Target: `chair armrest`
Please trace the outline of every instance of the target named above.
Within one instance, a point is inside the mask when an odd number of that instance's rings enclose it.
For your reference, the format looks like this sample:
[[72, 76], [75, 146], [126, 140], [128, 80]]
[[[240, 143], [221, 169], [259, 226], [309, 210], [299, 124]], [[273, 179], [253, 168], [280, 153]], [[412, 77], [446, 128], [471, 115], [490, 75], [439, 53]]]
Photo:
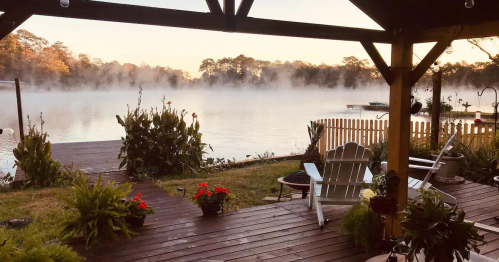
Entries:
[[438, 171], [439, 168], [437, 167], [422, 166], [416, 165], [409, 165], [409, 168], [416, 169], [427, 170]]
[[305, 171], [313, 180], [318, 181], [322, 181], [322, 178], [319, 173], [316, 166], [312, 163], [305, 163], [304, 165]]
[[[409, 160], [412, 161], [418, 162], [425, 163], [433, 164], [437, 162], [436, 161], [424, 159], [415, 158], [413, 157], [409, 157]], [[438, 163], [442, 165], [446, 163], [443, 162]]]

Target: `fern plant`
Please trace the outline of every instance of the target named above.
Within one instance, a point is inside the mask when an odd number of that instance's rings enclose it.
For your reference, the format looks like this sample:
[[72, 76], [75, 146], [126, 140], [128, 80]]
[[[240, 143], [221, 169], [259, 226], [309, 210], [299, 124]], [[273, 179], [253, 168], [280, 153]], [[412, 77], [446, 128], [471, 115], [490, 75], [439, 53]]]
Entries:
[[122, 200], [131, 192], [131, 183], [127, 182], [121, 185], [117, 185], [116, 182], [109, 182], [104, 186], [102, 182], [102, 174], [100, 174], [98, 179], [94, 186], [89, 186], [84, 176], [80, 175], [73, 188], [74, 198], [62, 197], [65, 202], [67, 207], [74, 210], [74, 217], [63, 223], [60, 237], [63, 239], [78, 238], [84, 239], [88, 248], [101, 240], [116, 240], [119, 238], [114, 230], [119, 229], [129, 238], [131, 234], [136, 234], [129, 229], [125, 221], [130, 203]]

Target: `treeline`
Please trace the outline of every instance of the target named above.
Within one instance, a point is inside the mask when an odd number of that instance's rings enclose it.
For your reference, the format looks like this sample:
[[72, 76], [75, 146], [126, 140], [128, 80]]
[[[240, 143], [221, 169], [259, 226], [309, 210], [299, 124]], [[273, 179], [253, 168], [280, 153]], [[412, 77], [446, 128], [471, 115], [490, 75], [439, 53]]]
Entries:
[[[314, 86], [326, 88], [344, 87], [353, 88], [371, 85], [386, 84], [377, 69], [366, 59], [359, 59], [353, 56], [345, 57], [340, 65], [331, 65], [323, 64], [317, 65], [300, 61], [288, 62], [259, 60], [241, 55], [234, 58], [224, 58], [216, 60], [209, 58], [202, 61], [199, 70], [203, 75], [198, 78], [191, 78], [189, 73], [181, 70], [158, 66], [152, 67], [144, 63], [137, 65], [129, 63], [121, 64], [116, 61], [104, 62], [100, 59], [92, 59], [86, 54], [75, 55], [61, 42], [50, 43], [45, 39], [37, 36], [25, 30], [19, 30], [14, 34], [10, 34], [0, 42], [0, 80], [11, 80], [14, 76], [18, 77], [34, 86], [45, 88], [58, 87], [66, 89], [91, 88], [129, 87], [141, 84], [146, 88], [150, 86], [170, 87], [221, 86], [258, 86], [262, 87], [283, 86], [292, 86], [301, 87]], [[449, 63], [441, 66], [443, 71], [444, 85], [466, 86], [478, 88], [499, 84], [499, 66], [491, 62], [479, 62], [472, 64], [462, 62], [453, 64]], [[428, 84], [430, 80], [430, 70], [419, 84]]]

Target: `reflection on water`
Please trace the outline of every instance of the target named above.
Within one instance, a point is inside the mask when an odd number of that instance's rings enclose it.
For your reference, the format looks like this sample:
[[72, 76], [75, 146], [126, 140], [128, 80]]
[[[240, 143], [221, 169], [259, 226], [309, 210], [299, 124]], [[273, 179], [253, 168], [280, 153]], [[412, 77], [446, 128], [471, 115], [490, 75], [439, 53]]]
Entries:
[[[323, 118], [351, 118], [374, 119], [378, 112], [347, 110], [345, 104], [365, 104], [370, 101], [388, 101], [389, 89], [385, 87], [365, 90], [326, 90], [322, 89], [254, 90], [209, 89], [171, 90], [160, 89], [143, 91], [142, 108], [161, 107], [161, 100], [164, 95], [178, 109], [185, 109], [198, 115], [204, 142], [211, 144], [215, 151], [210, 156], [244, 160], [248, 154], [254, 156], [267, 150], [279, 155], [302, 151], [306, 148], [308, 141], [306, 125], [312, 120]], [[118, 140], [124, 133], [122, 127], [117, 123], [115, 115], [127, 113], [127, 103], [133, 107], [137, 104], [138, 90], [121, 91], [43, 92], [24, 91], [22, 95], [24, 115], [30, 115], [31, 122], [39, 126], [39, 115], [42, 111], [45, 122], [44, 129], [49, 135], [51, 143], [89, 141]], [[17, 123], [15, 91], [0, 91], [0, 126], [16, 129]], [[13, 138], [0, 135], [0, 169], [9, 171], [13, 164], [12, 148], [17, 144]], [[476, 91], [460, 91], [459, 96], [473, 105], [477, 104]], [[488, 98], [482, 98], [482, 111], [490, 111], [489, 104]], [[454, 95], [452, 90], [443, 90], [443, 96]], [[423, 102], [431, 93], [418, 95]], [[469, 111], [474, 111], [477, 107], [471, 107]], [[421, 117], [415, 117], [414, 120], [421, 120]]]

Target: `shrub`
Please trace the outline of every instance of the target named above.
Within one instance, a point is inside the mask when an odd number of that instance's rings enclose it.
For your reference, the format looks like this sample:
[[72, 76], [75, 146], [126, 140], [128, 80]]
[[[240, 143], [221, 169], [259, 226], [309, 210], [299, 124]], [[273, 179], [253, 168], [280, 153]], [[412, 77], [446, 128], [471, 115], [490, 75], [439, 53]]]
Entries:
[[382, 235], [383, 231], [383, 226], [381, 222], [381, 216], [369, 210], [367, 203], [363, 203], [350, 207], [350, 208], [344, 217], [341, 224], [341, 228], [353, 237], [355, 244], [361, 246], [365, 247], [367, 251], [371, 251], [377, 248], [378, 241], [381, 240]]
[[22, 169], [26, 175], [27, 185], [40, 187], [55, 186], [69, 186], [81, 172], [79, 169], [75, 169], [73, 164], [61, 166], [59, 162], [52, 159], [51, 143], [47, 140], [48, 134], [43, 132], [43, 126], [44, 122], [42, 117], [40, 115], [41, 123], [41, 131], [37, 130], [34, 125], [29, 124], [29, 132], [13, 151], [15, 158], [15, 165]]
[[200, 126], [195, 113], [192, 114], [192, 123], [189, 125], [183, 120], [187, 113], [185, 110], [179, 112], [171, 107], [171, 102], [166, 103], [163, 98], [163, 106], [160, 111], [151, 109], [150, 112], [140, 108], [141, 100], [141, 91], [139, 97], [137, 108], [132, 111], [129, 110], [127, 115], [122, 118], [117, 115], [118, 123], [124, 127], [126, 133], [126, 137], [122, 138], [123, 144], [118, 158], [123, 159], [120, 168], [126, 165], [127, 173], [135, 176], [145, 173], [149, 173], [155, 177], [170, 174], [182, 174], [187, 170], [194, 171], [202, 165], [205, 144], [201, 142], [202, 134], [199, 132]]
[[308, 127], [308, 132], [311, 144], [307, 148], [302, 158], [300, 165], [300, 169], [304, 170], [304, 163], [314, 163], [319, 171], [319, 172], [323, 172], [324, 165], [324, 161], [322, 156], [319, 151], [317, 144], [324, 130], [324, 125], [311, 121]]
[[471, 250], [480, 253], [477, 247], [479, 243], [483, 242], [484, 238], [478, 234], [477, 229], [474, 228], [474, 223], [464, 222], [465, 212], [454, 207], [449, 207], [445, 205], [440, 195], [432, 190], [428, 191], [422, 190], [420, 196], [413, 201], [409, 201], [403, 212], [403, 219], [400, 224], [404, 230], [403, 240], [410, 246], [409, 261], [413, 261], [416, 254], [419, 254], [424, 248], [424, 252], [426, 261], [452, 262], [456, 257], [457, 261], [469, 260]]
[[34, 186], [41, 186], [39, 187], [49, 186], [56, 181], [59, 174], [60, 167], [60, 163], [52, 159], [51, 154], [51, 143], [47, 139], [47, 133], [43, 133], [43, 119], [41, 125], [42, 131], [35, 130], [37, 129], [29, 123], [29, 132], [13, 151], [15, 158], [15, 165], [23, 170], [29, 183]]
[[66, 245], [61, 245], [54, 243], [50, 244], [46, 244], [38, 238], [25, 239], [22, 250], [15, 247], [15, 246], [8, 242], [0, 248], [0, 261], [17, 262], [31, 262], [46, 261], [69, 262], [82, 261], [84, 259]]
[[460, 175], [469, 180], [480, 183], [488, 185], [493, 185], [494, 183], [493, 179], [495, 176], [499, 176], [498, 162], [497, 158], [496, 149], [494, 149], [494, 145], [481, 145], [477, 148], [473, 149], [459, 142], [455, 147], [456, 152], [463, 155], [465, 159], [461, 165], [460, 171]]
[[[444, 101], [441, 101], [440, 104], [440, 112], [449, 112], [453, 110], [453, 106]], [[432, 98], [428, 98], [426, 101], [427, 109], [428, 107], [429, 112], [432, 112]]]
[[115, 229], [119, 228], [129, 239], [131, 234], [135, 234], [128, 227], [124, 219], [128, 213], [129, 203], [125, 201], [122, 201], [131, 190], [131, 185], [128, 181], [122, 185], [118, 185], [114, 182], [109, 182], [105, 187], [102, 182], [102, 173], [94, 186], [87, 186], [87, 180], [81, 174], [73, 189], [74, 198], [63, 197], [67, 207], [74, 210], [75, 215], [63, 224], [60, 237], [63, 239], [76, 238], [83, 238], [88, 248], [101, 240], [114, 240], [118, 239]]

